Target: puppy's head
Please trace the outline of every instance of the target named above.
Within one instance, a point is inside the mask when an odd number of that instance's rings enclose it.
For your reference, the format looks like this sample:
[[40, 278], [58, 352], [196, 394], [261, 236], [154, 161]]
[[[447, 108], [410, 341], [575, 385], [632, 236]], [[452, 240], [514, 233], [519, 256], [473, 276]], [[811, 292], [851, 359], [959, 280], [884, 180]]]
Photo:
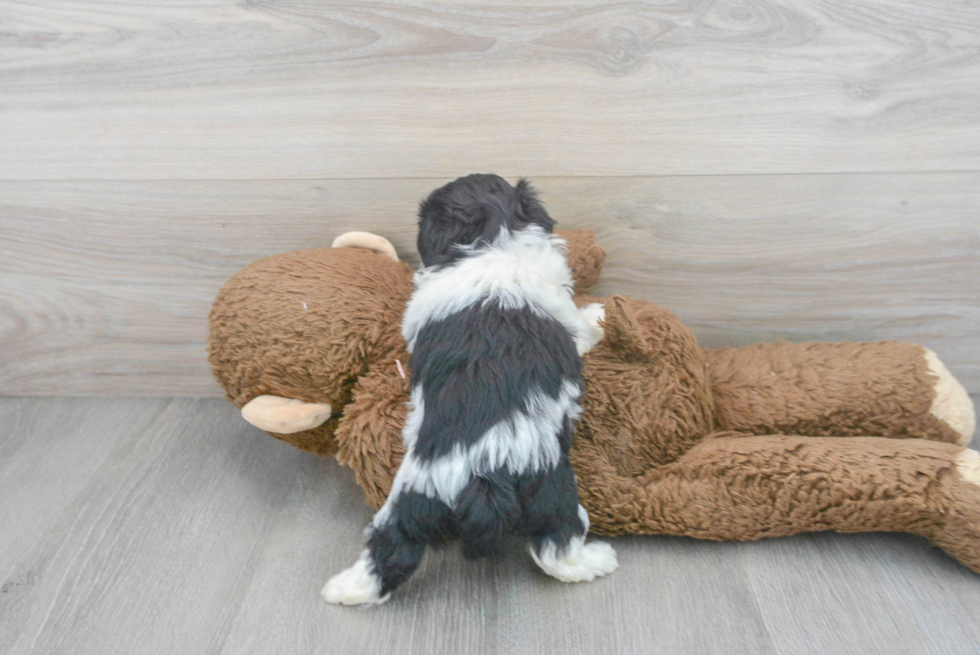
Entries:
[[473, 174], [455, 180], [435, 190], [421, 203], [419, 211], [419, 231], [417, 245], [424, 267], [450, 264], [464, 255], [466, 246], [479, 247], [491, 244], [503, 230], [515, 232], [535, 224], [549, 234], [556, 223], [547, 213], [527, 180], [521, 179], [515, 187], [499, 176], [491, 174]]

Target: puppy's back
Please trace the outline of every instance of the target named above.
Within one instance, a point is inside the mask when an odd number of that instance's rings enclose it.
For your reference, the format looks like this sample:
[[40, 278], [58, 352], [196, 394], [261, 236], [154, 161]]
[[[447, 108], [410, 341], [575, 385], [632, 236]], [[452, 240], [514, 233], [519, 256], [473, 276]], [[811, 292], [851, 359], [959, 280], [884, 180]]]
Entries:
[[[446, 318], [428, 323], [419, 332], [410, 362], [413, 386], [420, 387], [424, 405], [424, 415], [414, 448], [415, 455], [421, 459], [433, 459], [451, 454], [454, 450], [478, 448], [486, 452], [491, 470], [504, 465], [501, 449], [520, 436], [514, 447], [549, 449], [540, 442], [553, 440], [560, 421], [570, 411], [580, 392], [582, 381], [582, 364], [571, 335], [558, 321], [529, 307], [503, 308], [494, 302], [471, 306]], [[528, 453], [512, 465], [543, 465], [534, 453]]]

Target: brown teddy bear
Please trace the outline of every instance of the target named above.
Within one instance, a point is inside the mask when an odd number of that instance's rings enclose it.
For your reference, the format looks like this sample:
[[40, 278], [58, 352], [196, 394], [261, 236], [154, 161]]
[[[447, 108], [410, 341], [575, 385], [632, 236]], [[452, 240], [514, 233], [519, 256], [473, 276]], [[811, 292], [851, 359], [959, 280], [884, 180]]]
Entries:
[[[610, 535], [625, 533], [670, 534], [722, 540], [748, 540], [824, 530], [846, 532], [897, 531], [923, 535], [971, 569], [980, 572], [980, 454], [966, 448], [976, 423], [970, 398], [932, 351], [911, 343], [779, 343], [713, 350], [700, 349], [692, 332], [674, 314], [650, 302], [617, 296], [602, 300], [579, 295], [576, 302], [605, 304], [605, 338], [584, 357], [586, 390], [571, 456], [593, 532]], [[408, 399], [407, 354], [400, 332], [401, 316], [411, 293], [413, 273], [385, 239], [366, 233], [347, 233], [330, 248], [287, 253], [258, 261], [236, 274], [219, 293], [210, 315], [209, 357], [216, 378], [249, 422], [306, 451], [332, 456], [352, 468], [371, 505], [378, 509], [385, 499], [404, 451], [400, 436]], [[605, 255], [590, 232], [564, 231], [578, 295], [587, 293], [597, 281]]]

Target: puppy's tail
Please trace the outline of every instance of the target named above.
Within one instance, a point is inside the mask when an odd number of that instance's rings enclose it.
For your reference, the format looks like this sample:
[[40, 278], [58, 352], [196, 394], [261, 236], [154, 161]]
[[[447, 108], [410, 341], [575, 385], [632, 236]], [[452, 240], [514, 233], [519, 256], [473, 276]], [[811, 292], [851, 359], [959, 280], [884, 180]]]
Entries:
[[504, 535], [512, 531], [520, 515], [520, 506], [517, 494], [512, 484], [501, 476], [491, 475], [474, 478], [458, 495], [456, 507], [456, 515], [460, 539], [463, 545], [463, 555], [470, 560], [488, 555], [496, 546]]

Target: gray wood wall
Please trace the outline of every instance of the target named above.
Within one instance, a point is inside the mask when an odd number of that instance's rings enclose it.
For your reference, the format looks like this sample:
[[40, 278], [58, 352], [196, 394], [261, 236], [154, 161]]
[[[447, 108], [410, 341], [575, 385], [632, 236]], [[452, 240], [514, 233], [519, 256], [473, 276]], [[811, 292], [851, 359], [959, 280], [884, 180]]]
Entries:
[[533, 178], [562, 227], [594, 227], [610, 255], [601, 292], [641, 296], [674, 309], [709, 346], [775, 339], [909, 339], [932, 346], [973, 393], [980, 387], [980, 4], [938, 0], [815, 1], [531, 2], [382, 3], [275, 0], [259, 3], [120, 3], [66, 1], [5, 4], [0, 12], [0, 304], [0, 395], [219, 395], [203, 357], [207, 309], [223, 280], [253, 259], [293, 249], [326, 245], [342, 230], [365, 229], [387, 236], [411, 262], [415, 204], [428, 190], [458, 175], [479, 170]]

